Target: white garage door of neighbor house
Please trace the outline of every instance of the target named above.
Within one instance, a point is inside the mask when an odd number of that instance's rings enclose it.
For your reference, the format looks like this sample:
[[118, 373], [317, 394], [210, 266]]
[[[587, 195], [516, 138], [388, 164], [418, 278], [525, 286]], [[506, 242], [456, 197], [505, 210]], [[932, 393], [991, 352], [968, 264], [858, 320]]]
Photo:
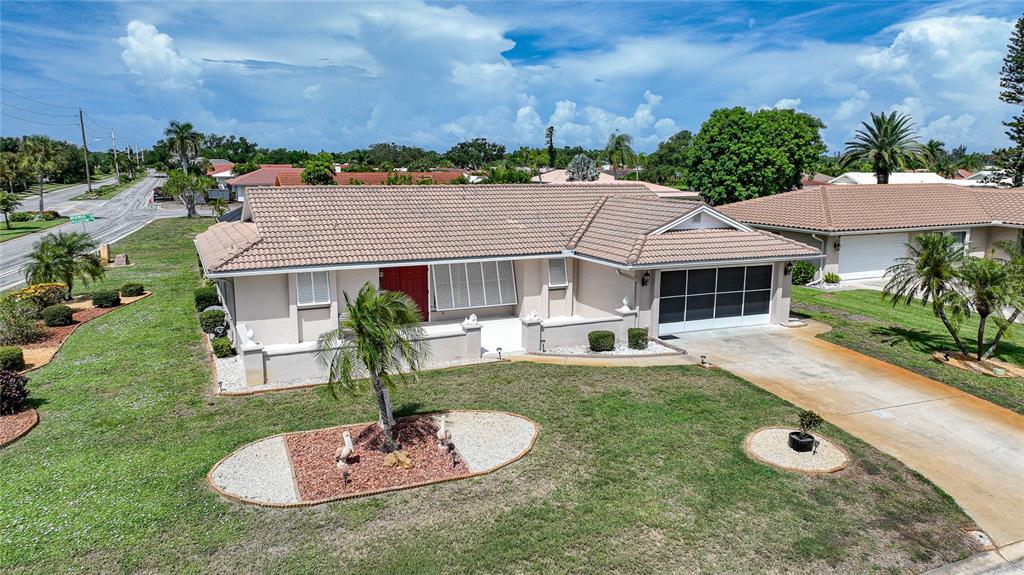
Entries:
[[907, 252], [908, 233], [896, 233], [892, 234], [877, 234], [842, 236], [839, 253], [839, 274], [842, 279], [862, 279], [883, 277], [887, 268], [893, 264], [898, 258], [905, 257]]

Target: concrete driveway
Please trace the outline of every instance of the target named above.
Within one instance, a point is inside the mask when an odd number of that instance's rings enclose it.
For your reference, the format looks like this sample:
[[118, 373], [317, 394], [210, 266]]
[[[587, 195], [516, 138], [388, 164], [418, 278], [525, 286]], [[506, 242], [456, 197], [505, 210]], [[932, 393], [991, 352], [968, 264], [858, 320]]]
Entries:
[[1002, 550], [1013, 544], [1014, 552], [1024, 549], [1024, 457], [1024, 417], [946, 385], [821, 340], [814, 336], [831, 328], [823, 324], [811, 321], [807, 327], [759, 326], [680, 334], [671, 342], [687, 349], [692, 356], [707, 355], [708, 360], [803, 408], [816, 411], [832, 423], [910, 466], [950, 494]]

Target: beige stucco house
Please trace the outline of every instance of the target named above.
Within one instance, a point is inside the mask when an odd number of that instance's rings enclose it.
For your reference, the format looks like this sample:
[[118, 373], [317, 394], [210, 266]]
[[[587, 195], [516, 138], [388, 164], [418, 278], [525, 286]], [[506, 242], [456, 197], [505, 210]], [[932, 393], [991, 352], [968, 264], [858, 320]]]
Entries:
[[973, 256], [999, 256], [997, 246], [998, 242], [1018, 240], [1024, 227], [1024, 189], [973, 188], [947, 184], [890, 184], [886, 185], [839, 185], [808, 188], [722, 206], [717, 209], [736, 220], [754, 227], [775, 232], [822, 250], [826, 256], [821, 271], [837, 273], [842, 279], [868, 279], [884, 277], [886, 269], [908, 253], [907, 247], [918, 233], [941, 231], [957, 238]]
[[251, 385], [322, 376], [312, 356], [323, 333], [337, 328], [346, 293], [353, 296], [364, 283], [408, 293], [422, 310], [432, 363], [473, 360], [485, 355], [512, 354], [585, 343], [588, 331], [608, 328], [624, 339], [627, 327], [648, 327], [652, 335], [744, 325], [787, 322], [789, 315], [789, 271], [794, 260], [821, 258], [819, 250], [775, 234], [747, 227], [699, 202], [660, 199], [643, 185], [544, 185], [276, 187], [248, 189], [240, 221], [217, 223], [195, 239], [205, 272], [220, 290]]

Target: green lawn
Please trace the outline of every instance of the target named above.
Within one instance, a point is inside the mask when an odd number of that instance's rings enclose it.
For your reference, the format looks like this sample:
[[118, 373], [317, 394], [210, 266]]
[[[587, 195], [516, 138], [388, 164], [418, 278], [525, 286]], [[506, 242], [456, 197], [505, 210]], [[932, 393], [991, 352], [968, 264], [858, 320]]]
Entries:
[[[905, 368], [933, 379], [943, 382], [1020, 413], [1024, 414], [1024, 378], [996, 378], [954, 368], [936, 362], [930, 355], [935, 350], [955, 350], [955, 344], [939, 319], [934, 316], [930, 307], [897, 305], [883, 301], [880, 292], [868, 290], [833, 292], [793, 287], [792, 311], [832, 325], [834, 329], [820, 337], [837, 344]], [[994, 357], [1024, 366], [1024, 326], [1020, 326], [1003, 340]], [[973, 318], [962, 326], [961, 335], [970, 350], [976, 336], [978, 321]], [[993, 338], [996, 328], [990, 321], [986, 337]]]
[[160, 220], [116, 245], [114, 252], [128, 252], [137, 265], [110, 273], [103, 288], [141, 279], [154, 295], [80, 327], [51, 364], [32, 374], [31, 388], [43, 421], [30, 435], [0, 453], [0, 572], [7, 573], [567, 573], [683, 572], [688, 573], [907, 573], [961, 558], [971, 551], [959, 528], [972, 523], [950, 499], [903, 465], [829, 425], [822, 431], [850, 449], [855, 463], [832, 477], [807, 477], [755, 463], [740, 448], [745, 435], [760, 426], [794, 422], [794, 407], [726, 372], [693, 367], [629, 368], [573, 367], [504, 363], [425, 373], [421, 382], [395, 391], [396, 408], [403, 414], [453, 408], [499, 409], [524, 414], [543, 426], [537, 444], [526, 458], [489, 476], [306, 509], [270, 510], [226, 502], [206, 487], [203, 478], [215, 462], [243, 444], [272, 434], [375, 419], [374, 403], [366, 393], [339, 404], [310, 389], [244, 398], [215, 398], [190, 295], [199, 280], [192, 238], [211, 221]]
[[10, 229], [4, 228], [0, 220], [0, 243], [43, 230], [57, 226], [67, 222], [70, 218], [64, 217], [47, 221], [46, 220], [23, 222], [10, 222]]
[[110, 184], [102, 186], [96, 186], [94, 182], [92, 195], [86, 192], [71, 198], [71, 200], [104, 200], [112, 198], [140, 180], [142, 178], [137, 178], [121, 184]]

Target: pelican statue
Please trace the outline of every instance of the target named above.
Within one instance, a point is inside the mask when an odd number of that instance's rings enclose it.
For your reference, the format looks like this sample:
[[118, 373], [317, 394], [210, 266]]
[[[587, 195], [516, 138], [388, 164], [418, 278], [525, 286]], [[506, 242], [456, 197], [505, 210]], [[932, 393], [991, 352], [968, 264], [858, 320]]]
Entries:
[[336, 450], [335, 456], [338, 468], [344, 470], [349, 466], [348, 460], [354, 453], [354, 446], [349, 431], [343, 432], [344, 445]]
[[438, 440], [438, 448], [441, 450], [448, 450], [451, 442], [451, 433], [446, 426], [446, 414], [442, 414], [440, 417], [440, 425], [436, 436]]

